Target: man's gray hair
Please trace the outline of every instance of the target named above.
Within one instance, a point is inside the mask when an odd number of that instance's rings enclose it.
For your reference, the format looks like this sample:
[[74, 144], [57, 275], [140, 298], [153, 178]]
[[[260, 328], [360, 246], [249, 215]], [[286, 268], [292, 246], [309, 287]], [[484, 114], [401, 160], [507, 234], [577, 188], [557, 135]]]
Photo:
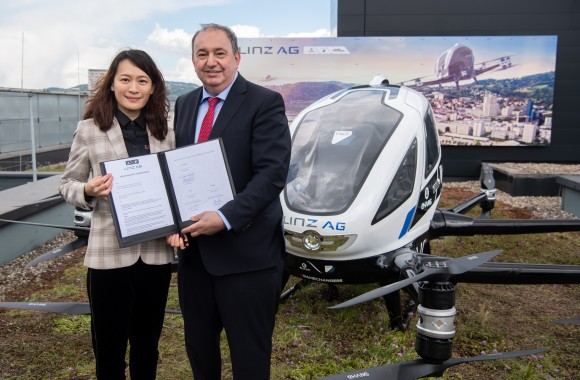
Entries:
[[224, 31], [230, 41], [234, 55], [238, 53], [239, 49], [237, 39], [237, 37], [233, 31], [229, 27], [213, 23], [209, 23], [207, 24], [201, 24], [201, 28], [195, 33], [192, 39], [191, 45], [192, 49], [192, 57], [195, 53], [194, 50], [194, 46], [195, 40], [199, 33], [208, 30], [215, 29]]

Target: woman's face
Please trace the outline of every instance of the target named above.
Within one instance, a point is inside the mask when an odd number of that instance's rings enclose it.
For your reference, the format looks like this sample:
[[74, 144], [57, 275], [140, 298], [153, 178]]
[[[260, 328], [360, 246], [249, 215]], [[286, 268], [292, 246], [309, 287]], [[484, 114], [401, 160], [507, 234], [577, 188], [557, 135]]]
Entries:
[[118, 109], [126, 115], [132, 120], [137, 118], [147, 103], [150, 96], [154, 91], [154, 87], [151, 79], [146, 73], [136, 66], [128, 59], [124, 59], [119, 64], [111, 88], [115, 95]]

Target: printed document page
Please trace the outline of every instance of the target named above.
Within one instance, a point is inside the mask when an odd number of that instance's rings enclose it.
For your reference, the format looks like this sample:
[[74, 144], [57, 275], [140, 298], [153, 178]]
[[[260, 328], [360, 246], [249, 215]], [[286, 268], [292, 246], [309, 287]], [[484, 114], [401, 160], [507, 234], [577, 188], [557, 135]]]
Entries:
[[141, 156], [106, 162], [104, 163], [107, 173], [113, 173], [113, 183], [111, 195], [113, 200], [120, 229], [121, 236], [125, 237], [165, 227], [175, 225], [159, 162], [156, 154]]
[[233, 192], [224, 157], [222, 152], [220, 140], [216, 139], [193, 145], [164, 152], [180, 215], [179, 216], [181, 222], [188, 221], [191, 217], [204, 211], [216, 211], [224, 204], [233, 199]]

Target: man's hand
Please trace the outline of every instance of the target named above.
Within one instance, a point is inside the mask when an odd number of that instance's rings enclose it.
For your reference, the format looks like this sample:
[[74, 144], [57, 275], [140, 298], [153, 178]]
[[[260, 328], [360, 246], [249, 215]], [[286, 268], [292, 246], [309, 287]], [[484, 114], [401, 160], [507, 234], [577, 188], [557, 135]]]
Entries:
[[217, 233], [225, 229], [225, 224], [217, 212], [213, 211], [207, 211], [200, 214], [194, 216], [190, 218], [194, 223], [190, 226], [182, 229], [182, 234], [190, 234], [191, 237], [196, 237], [202, 235], [212, 235]]

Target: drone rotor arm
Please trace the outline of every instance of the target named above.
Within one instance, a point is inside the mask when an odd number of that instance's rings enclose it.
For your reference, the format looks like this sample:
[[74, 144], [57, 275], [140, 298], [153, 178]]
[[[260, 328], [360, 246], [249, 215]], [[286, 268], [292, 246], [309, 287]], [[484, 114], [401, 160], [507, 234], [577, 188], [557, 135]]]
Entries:
[[506, 284], [580, 284], [580, 266], [576, 265], [552, 264], [509, 263], [507, 262], [494, 262], [492, 263], [485, 263], [480, 266], [469, 271], [452, 277], [454, 283]]

